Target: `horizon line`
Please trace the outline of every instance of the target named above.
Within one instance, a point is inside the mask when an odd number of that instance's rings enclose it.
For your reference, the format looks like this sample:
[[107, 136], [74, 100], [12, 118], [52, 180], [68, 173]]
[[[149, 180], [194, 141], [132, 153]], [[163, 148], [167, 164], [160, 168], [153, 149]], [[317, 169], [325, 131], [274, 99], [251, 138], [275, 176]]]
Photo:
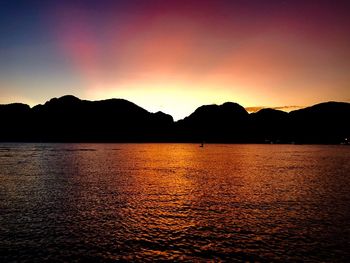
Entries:
[[[294, 105], [274, 106], [249, 106], [245, 107], [237, 102], [231, 101], [227, 101], [223, 103], [219, 104], [215, 103], [207, 104], [200, 105], [195, 108], [190, 115], [198, 108], [202, 106], [215, 105], [219, 106], [224, 104], [228, 102], [235, 103], [243, 107], [247, 112], [249, 114], [255, 113], [263, 109], [271, 109], [276, 110], [283, 111], [288, 113], [292, 111], [301, 109], [314, 106], [319, 104], [326, 103], [334, 102], [341, 103], [350, 103], [350, 100], [344, 101], [340, 101], [330, 100], [328, 101], [324, 101], [314, 104], [307, 106]], [[43, 105], [53, 99], [59, 99], [65, 97], [73, 97], [78, 99], [81, 101], [87, 101], [91, 102], [106, 101], [115, 99], [120, 100], [124, 100], [134, 104], [141, 108], [146, 110], [151, 113], [162, 112], [171, 116], [175, 120], [173, 121], [178, 121], [183, 119], [187, 117], [188, 115], [182, 118], [176, 119], [170, 114], [160, 110], [156, 111], [150, 111], [147, 109], [130, 100], [122, 98], [118, 98], [114, 97], [110, 98], [93, 100], [89, 99], [83, 99], [71, 94], [67, 94], [57, 97], [53, 97], [47, 100], [43, 103], [34, 104], [19, 102], [4, 103], [0, 103], [0, 106], [15, 104], [23, 104], [29, 106], [31, 109], [39, 105]]]

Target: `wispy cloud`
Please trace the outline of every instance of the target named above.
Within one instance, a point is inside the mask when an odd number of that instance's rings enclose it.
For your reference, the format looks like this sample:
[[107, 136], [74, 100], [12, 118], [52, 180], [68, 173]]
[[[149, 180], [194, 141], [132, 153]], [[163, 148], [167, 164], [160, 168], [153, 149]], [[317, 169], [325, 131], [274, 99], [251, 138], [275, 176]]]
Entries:
[[285, 111], [289, 112], [290, 111], [300, 109], [304, 107], [305, 106], [288, 105], [290, 106], [285, 106], [273, 107], [273, 109]]
[[299, 109], [303, 108], [303, 106], [289, 105], [284, 105], [286, 106], [270, 107], [262, 106], [246, 107], [247, 112], [252, 113], [256, 112], [262, 109], [269, 108], [277, 110], [281, 110], [287, 112], [288, 112]]

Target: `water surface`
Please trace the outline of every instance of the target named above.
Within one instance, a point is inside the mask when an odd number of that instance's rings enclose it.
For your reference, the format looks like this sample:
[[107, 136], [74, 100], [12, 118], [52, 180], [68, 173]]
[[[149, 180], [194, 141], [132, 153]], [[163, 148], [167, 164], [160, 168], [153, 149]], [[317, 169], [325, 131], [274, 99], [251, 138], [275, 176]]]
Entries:
[[350, 261], [350, 146], [260, 145], [206, 145], [203, 149], [194, 144], [0, 144], [0, 262], [21, 261], [107, 261], [124, 260], [141, 261], [163, 259], [190, 261], [222, 260], [227, 261], [306, 261], [311, 262]]

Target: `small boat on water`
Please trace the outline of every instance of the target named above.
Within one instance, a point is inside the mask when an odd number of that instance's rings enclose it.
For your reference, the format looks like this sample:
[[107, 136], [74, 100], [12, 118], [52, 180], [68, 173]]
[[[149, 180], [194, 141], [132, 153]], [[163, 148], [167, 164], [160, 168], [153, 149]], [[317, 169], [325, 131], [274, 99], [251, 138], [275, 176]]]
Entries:
[[204, 147], [204, 143], [203, 141], [199, 147]]

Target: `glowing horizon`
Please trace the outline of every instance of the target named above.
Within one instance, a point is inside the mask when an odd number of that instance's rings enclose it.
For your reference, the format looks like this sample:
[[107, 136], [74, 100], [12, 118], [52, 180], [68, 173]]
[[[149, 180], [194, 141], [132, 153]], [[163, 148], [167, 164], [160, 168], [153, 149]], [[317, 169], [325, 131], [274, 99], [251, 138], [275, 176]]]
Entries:
[[1, 24], [3, 35], [0, 41], [0, 103], [21, 102], [32, 105], [41, 104], [51, 98], [71, 94], [83, 99], [94, 100], [114, 98], [126, 99], [152, 112], [162, 111], [171, 115], [177, 120], [189, 115], [199, 106], [209, 104], [219, 104], [229, 101], [236, 102], [245, 107], [280, 107], [297, 105], [303, 107], [326, 101], [350, 101], [350, 45], [349, 18], [350, 4], [346, 1], [335, 1], [321, 0], [316, 3], [301, 1], [211, 1], [155, 1], [137, 1], [89, 1], [84, 3], [79, 1], [48, 1], [44, 4], [36, 1], [30, 4], [7, 4], [4, 8]]

